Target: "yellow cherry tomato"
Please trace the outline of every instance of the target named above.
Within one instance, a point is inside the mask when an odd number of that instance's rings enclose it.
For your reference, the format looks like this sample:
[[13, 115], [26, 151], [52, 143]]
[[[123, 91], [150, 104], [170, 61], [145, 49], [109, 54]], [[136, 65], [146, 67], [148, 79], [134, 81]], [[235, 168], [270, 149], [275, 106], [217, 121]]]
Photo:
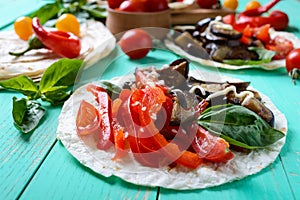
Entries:
[[259, 8], [257, 7], [261, 7], [261, 6], [260, 2], [259, 2], [255, 0], [251, 0], [253, 1], [249, 1], [246, 5], [245, 10], [249, 10]]
[[236, 10], [238, 6], [238, 0], [223, 0], [223, 7], [231, 10]]
[[57, 19], [55, 27], [59, 30], [67, 32], [70, 32], [78, 36], [80, 35], [80, 24], [77, 18], [72, 14], [67, 13], [62, 15]]
[[22, 16], [15, 20], [14, 25], [14, 30], [17, 35], [23, 40], [28, 40], [33, 33], [32, 24], [32, 19], [29, 17]]

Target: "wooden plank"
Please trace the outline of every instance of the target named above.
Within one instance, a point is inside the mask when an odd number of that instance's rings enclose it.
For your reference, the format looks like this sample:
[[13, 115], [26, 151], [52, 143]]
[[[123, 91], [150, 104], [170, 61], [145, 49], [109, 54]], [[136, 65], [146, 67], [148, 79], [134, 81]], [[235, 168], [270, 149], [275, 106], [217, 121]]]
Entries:
[[205, 189], [185, 191], [177, 191], [164, 189], [160, 189], [159, 199], [162, 200], [170, 199], [174, 200], [189, 199], [204, 199], [208, 200], [212, 199], [233, 199], [231, 200], [240, 199], [294, 199], [292, 195], [283, 170], [280, 161], [277, 160], [274, 164], [264, 170], [260, 173], [256, 174], [241, 180], [215, 187]]
[[138, 186], [128, 183], [116, 177], [106, 178], [93, 172], [79, 163], [63, 146], [60, 142], [57, 142], [53, 149], [45, 161], [39, 169], [21, 197], [21, 199], [45, 199], [43, 200], [52, 199], [137, 199], [141, 199], [145, 200], [150, 199], [155, 199], [157, 194], [157, 189], [153, 188]]
[[0, 199], [16, 199], [20, 193], [31, 178], [55, 141], [56, 136], [55, 131], [57, 124], [57, 118], [59, 113], [60, 107], [47, 107], [47, 112], [44, 119], [39, 127], [31, 134], [23, 134], [16, 130], [13, 124], [13, 121], [11, 113], [12, 107], [12, 96], [21, 97], [19, 94], [5, 91], [0, 91], [0, 109], [1, 113], [0, 118], [0, 128], [1, 132], [0, 137], [0, 175], [1, 179], [0, 190]]

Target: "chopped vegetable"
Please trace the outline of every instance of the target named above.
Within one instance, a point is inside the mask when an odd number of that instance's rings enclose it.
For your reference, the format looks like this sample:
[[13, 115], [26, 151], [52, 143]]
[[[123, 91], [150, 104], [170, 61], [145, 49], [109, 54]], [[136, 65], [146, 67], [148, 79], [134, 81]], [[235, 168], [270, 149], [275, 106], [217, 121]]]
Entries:
[[75, 58], [79, 56], [80, 54], [81, 47], [80, 40], [78, 37], [71, 33], [62, 31], [46, 31], [41, 25], [38, 18], [34, 17], [32, 21], [32, 26], [35, 34], [38, 39], [47, 47], [52, 50], [59, 55], [63, 57], [70, 58]]
[[98, 104], [98, 108], [100, 125], [100, 130], [98, 136], [98, 140], [97, 147], [102, 150], [105, 150], [111, 147], [113, 143], [114, 139], [112, 123], [112, 103], [110, 98], [106, 91], [101, 87], [94, 85], [89, 85], [87, 88], [88, 91], [92, 93], [95, 97]]

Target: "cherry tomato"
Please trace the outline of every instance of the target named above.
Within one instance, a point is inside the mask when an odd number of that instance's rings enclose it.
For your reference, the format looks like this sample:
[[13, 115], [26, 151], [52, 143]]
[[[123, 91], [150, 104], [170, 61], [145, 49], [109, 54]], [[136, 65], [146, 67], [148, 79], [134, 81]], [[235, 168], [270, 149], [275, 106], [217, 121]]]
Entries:
[[147, 0], [146, 3], [147, 7], [149, 12], [156, 12], [166, 10], [169, 8], [168, 5], [168, 4], [167, 0]]
[[32, 24], [32, 19], [30, 17], [26, 17], [22, 16], [23, 17], [19, 17], [14, 23], [14, 29], [16, 34], [23, 40], [28, 40], [33, 33]]
[[236, 10], [238, 6], [238, 0], [223, 0], [223, 7], [226, 8], [233, 10]]
[[209, 9], [210, 9], [215, 5], [217, 4], [218, 0], [197, 0], [197, 4], [198, 4], [200, 8]]
[[83, 100], [80, 104], [80, 106], [77, 114], [76, 121], [77, 134], [80, 135], [86, 135], [96, 133], [99, 131], [100, 125], [98, 116], [98, 112], [96, 108], [91, 104]]
[[109, 8], [115, 9], [119, 7], [124, 0], [107, 0]]
[[149, 52], [152, 47], [152, 41], [151, 37], [146, 31], [139, 29], [132, 29], [128, 31], [123, 35], [118, 43], [120, 46], [123, 52], [127, 54], [131, 59], [139, 59], [145, 57]]
[[246, 10], [257, 9], [258, 7], [262, 7], [261, 6], [260, 2], [256, 1], [257, 0], [254, 0], [250, 1], [246, 4], [245, 9]]
[[292, 42], [285, 38], [280, 36], [276, 36], [275, 38], [271, 40], [268, 44], [265, 45], [266, 49], [276, 51], [276, 55], [273, 58], [274, 60], [283, 59], [288, 55], [288, 53], [294, 49], [293, 44]]
[[216, 162], [225, 162], [233, 158], [233, 154], [232, 153], [229, 149], [229, 144], [223, 139], [215, 136], [210, 133], [206, 130], [200, 126], [198, 126], [197, 133], [193, 142], [192, 143], [192, 147], [198, 155], [199, 157], [209, 161]]
[[299, 78], [300, 66], [300, 48], [299, 48], [292, 50], [286, 57], [286, 69], [290, 76], [294, 79]]
[[234, 26], [236, 22], [235, 18], [235, 14], [229, 14], [227, 15], [223, 17], [222, 16], [222, 20], [225, 24], [229, 24], [233, 26]]
[[77, 18], [72, 14], [66, 13], [62, 15], [57, 19], [55, 26], [58, 30], [68, 32], [70, 32], [78, 36], [80, 35], [80, 24]]
[[123, 1], [120, 5], [118, 10], [122, 11], [131, 12], [148, 12], [147, 7], [145, 2], [140, 0], [127, 0]]

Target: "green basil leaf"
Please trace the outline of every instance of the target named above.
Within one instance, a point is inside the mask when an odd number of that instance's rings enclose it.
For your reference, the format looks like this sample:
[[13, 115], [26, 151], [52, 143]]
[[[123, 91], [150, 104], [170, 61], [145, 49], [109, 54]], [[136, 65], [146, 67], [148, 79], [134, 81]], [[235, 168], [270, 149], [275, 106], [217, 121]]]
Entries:
[[228, 104], [228, 105], [213, 106], [205, 110], [199, 117], [197, 121], [199, 125], [203, 127], [210, 132], [227, 140], [230, 144], [238, 146], [249, 149], [263, 148], [274, 143], [284, 137], [284, 133], [271, 127], [270, 125], [254, 112], [242, 106]]
[[66, 92], [65, 90], [69, 87], [66, 86], [56, 86], [58, 87], [53, 87], [47, 91], [48, 92], [43, 93], [43, 95], [42, 99], [49, 102], [54, 105], [58, 105], [61, 104], [67, 100], [71, 94], [71, 91]]
[[28, 133], [34, 130], [38, 125], [45, 113], [45, 109], [40, 106], [42, 105], [37, 102], [32, 101], [28, 101], [26, 98], [17, 99], [15, 96], [13, 99], [13, 108], [12, 113], [14, 121], [14, 124], [17, 129], [24, 133]]
[[47, 4], [43, 6], [39, 9], [29, 15], [29, 17], [33, 18], [34, 17], [38, 17], [40, 21], [41, 24], [43, 24], [49, 20], [50, 19], [55, 18], [58, 13], [60, 9], [60, 5], [57, 1], [56, 3]]
[[47, 69], [44, 73], [41, 79], [40, 84], [40, 89], [41, 93], [44, 93], [48, 91], [51, 91], [51, 88], [57, 86], [69, 86], [73, 85], [76, 78], [78, 72], [83, 63], [83, 61], [78, 59], [70, 59], [64, 58], [54, 63], [49, 67]]
[[257, 65], [265, 63], [268, 63], [272, 61], [272, 59], [276, 53], [273, 51], [267, 50], [263, 48], [254, 47], [250, 47], [247, 49], [254, 51], [258, 54], [259, 58], [259, 60], [249, 60], [233, 59], [223, 60], [222, 62], [226, 64], [237, 65], [237, 66], [246, 65]]
[[101, 86], [106, 90], [110, 97], [114, 96], [112, 95], [116, 95], [118, 96], [121, 92], [122, 88], [117, 85], [114, 84], [108, 81], [102, 80], [100, 83]]
[[36, 99], [40, 97], [40, 94], [37, 85], [34, 83], [32, 79], [31, 79], [26, 76], [17, 76], [19, 77], [12, 78], [8, 80], [0, 81], [0, 86], [1, 86], [6, 89], [9, 89], [17, 91], [32, 99]]

